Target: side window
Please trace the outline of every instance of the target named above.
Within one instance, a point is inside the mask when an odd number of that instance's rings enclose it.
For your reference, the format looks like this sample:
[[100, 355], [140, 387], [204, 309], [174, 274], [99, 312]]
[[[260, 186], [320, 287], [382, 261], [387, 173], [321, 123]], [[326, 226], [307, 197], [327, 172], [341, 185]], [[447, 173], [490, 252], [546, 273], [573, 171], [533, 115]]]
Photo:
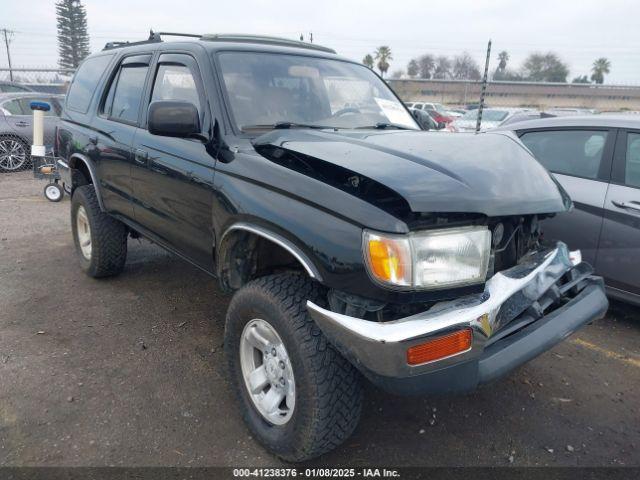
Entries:
[[32, 115], [32, 111], [30, 105], [32, 101], [42, 101], [47, 103], [51, 106], [50, 111], [44, 112], [44, 116], [59, 116], [59, 112], [56, 103], [50, 98], [23, 98], [18, 102], [20, 102], [22, 111], [24, 112], [23, 115]]
[[534, 155], [548, 170], [557, 173], [592, 179], [597, 179], [601, 164], [608, 133], [604, 131], [570, 130], [530, 132], [522, 135], [521, 139]]
[[640, 133], [628, 133], [627, 138], [626, 160], [625, 177], [625, 184], [632, 187], [640, 188]]
[[148, 66], [136, 64], [131, 66], [125, 65], [121, 67], [118, 75], [111, 84], [105, 107], [105, 112], [110, 119], [122, 121], [129, 123], [136, 123], [138, 119], [138, 114], [146, 77], [148, 70]]
[[113, 55], [102, 55], [97, 57], [92, 57], [85, 60], [79, 68], [73, 80], [68, 92], [66, 107], [72, 110], [82, 113], [86, 113], [97, 85], [108, 64]]
[[15, 99], [10, 101], [6, 102], [2, 105], [2, 109], [7, 112], [11, 115], [24, 115], [25, 113], [23, 112], [21, 103], [20, 99]]
[[189, 102], [196, 106], [199, 112], [202, 112], [198, 93], [195, 80], [190, 70], [186, 66], [169, 64], [160, 64], [154, 84], [151, 101], [162, 100], [173, 100]]

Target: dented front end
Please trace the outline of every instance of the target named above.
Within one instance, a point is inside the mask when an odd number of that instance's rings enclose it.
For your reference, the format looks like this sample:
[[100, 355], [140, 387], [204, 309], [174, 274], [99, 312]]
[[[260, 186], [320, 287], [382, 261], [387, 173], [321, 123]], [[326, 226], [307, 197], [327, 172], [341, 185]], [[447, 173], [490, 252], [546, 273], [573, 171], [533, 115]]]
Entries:
[[[529, 255], [510, 268], [496, 273], [487, 281], [483, 292], [435, 304], [423, 312], [385, 322], [375, 322], [338, 313], [308, 302], [307, 307], [312, 317], [335, 346], [375, 383], [399, 393], [415, 393], [469, 390], [498, 377], [547, 350], [585, 324], [604, 315], [608, 306], [601, 278], [593, 277], [591, 267], [572, 258], [565, 244], [559, 242], [554, 249]], [[469, 329], [472, 336], [468, 347], [445, 357], [419, 364], [413, 364], [408, 353], [425, 344], [428, 349], [432, 341], [446, 338]]]

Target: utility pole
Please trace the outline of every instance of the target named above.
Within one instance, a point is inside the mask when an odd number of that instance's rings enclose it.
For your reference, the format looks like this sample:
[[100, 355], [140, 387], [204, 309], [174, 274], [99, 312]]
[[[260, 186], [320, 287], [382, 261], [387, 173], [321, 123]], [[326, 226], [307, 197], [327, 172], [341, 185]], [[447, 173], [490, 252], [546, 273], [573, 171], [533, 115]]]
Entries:
[[8, 61], [10, 79], [13, 83], [13, 76], [11, 59], [9, 46], [11, 41], [11, 37], [13, 36], [14, 32], [5, 28], [1, 30], [0, 31], [3, 33], [6, 49]]
[[490, 58], [491, 46], [492, 42], [489, 40], [487, 48], [487, 53], [484, 74], [478, 110], [476, 128], [476, 134], [480, 131], [481, 126], [482, 116], [484, 106], [484, 102], [486, 90], [488, 79], [488, 71]]

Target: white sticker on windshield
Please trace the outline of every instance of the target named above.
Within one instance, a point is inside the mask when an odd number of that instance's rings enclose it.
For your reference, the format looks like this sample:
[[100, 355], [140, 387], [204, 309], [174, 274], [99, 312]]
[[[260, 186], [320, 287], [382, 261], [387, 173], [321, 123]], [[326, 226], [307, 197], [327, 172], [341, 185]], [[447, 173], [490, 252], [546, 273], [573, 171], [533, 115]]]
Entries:
[[414, 125], [410, 116], [402, 106], [397, 102], [376, 97], [374, 98], [379, 107], [390, 123], [398, 124], [412, 128]]

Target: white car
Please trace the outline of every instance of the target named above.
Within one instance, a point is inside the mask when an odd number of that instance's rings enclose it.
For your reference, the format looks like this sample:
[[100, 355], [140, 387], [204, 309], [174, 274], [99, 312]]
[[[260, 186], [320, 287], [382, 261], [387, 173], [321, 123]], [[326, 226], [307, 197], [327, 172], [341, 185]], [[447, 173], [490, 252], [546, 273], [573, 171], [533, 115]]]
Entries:
[[[540, 113], [534, 110], [518, 108], [484, 108], [482, 115], [482, 121], [480, 130], [483, 131], [495, 128], [506, 123], [510, 123], [511, 119], [517, 116], [517, 121], [521, 121], [531, 119], [540, 118]], [[447, 129], [453, 132], [472, 132], [476, 130], [476, 126], [478, 114], [478, 110], [474, 109], [469, 111], [449, 124]]]

